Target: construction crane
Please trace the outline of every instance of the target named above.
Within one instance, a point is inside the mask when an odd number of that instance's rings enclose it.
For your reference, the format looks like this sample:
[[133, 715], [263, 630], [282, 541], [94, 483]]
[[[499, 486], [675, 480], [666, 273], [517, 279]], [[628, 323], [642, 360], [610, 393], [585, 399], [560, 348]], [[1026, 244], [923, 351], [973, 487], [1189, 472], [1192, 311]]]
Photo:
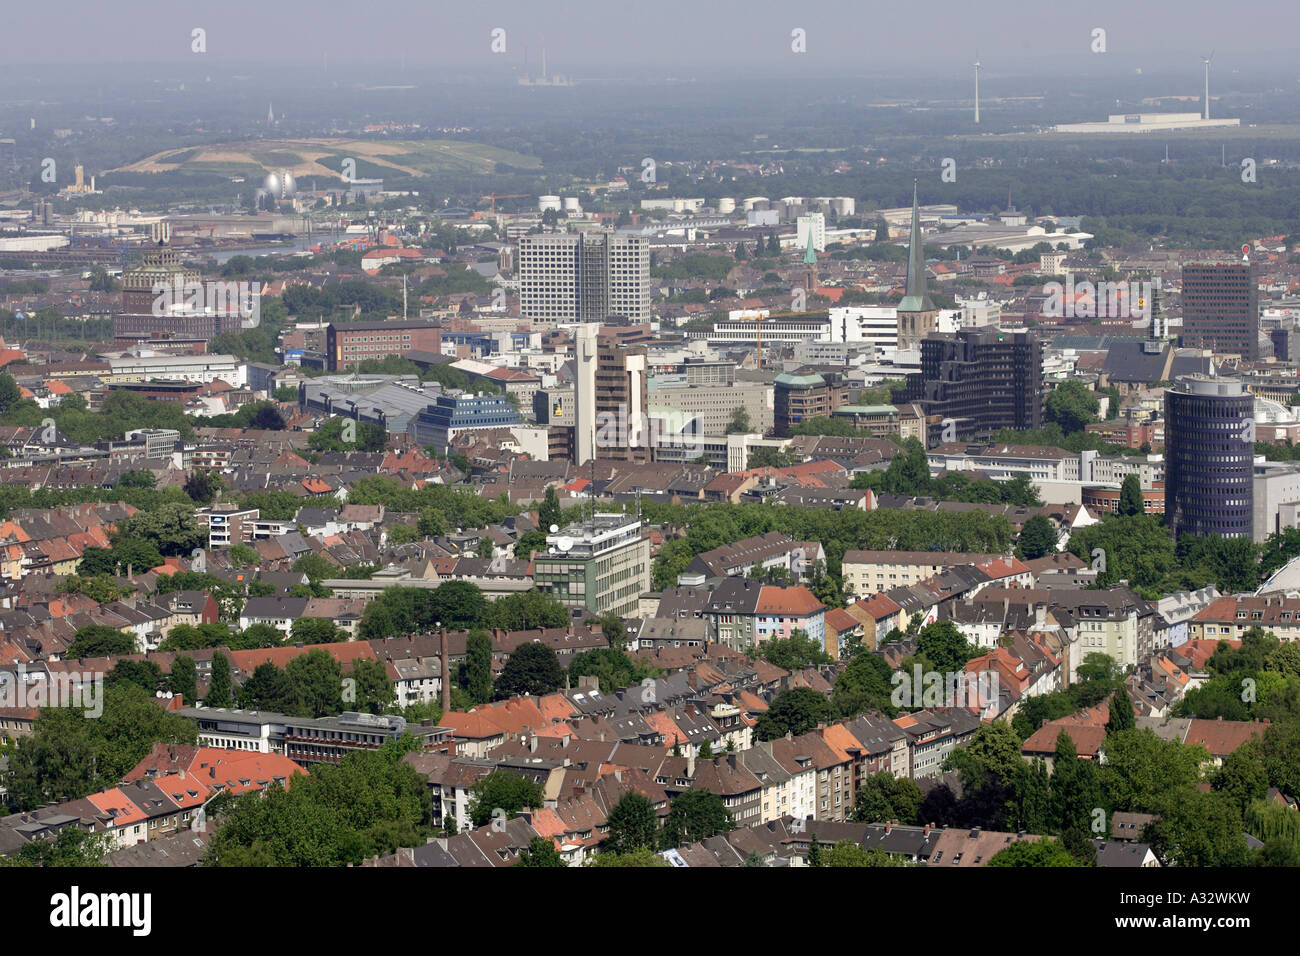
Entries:
[[802, 312], [790, 310], [778, 312], [765, 313], [761, 310], [757, 315], [744, 317], [741, 321], [754, 322], [756, 327], [756, 347], [757, 369], [762, 370], [763, 364], [762, 323], [774, 319], [804, 316], [811, 314], [808, 310]]
[[480, 202], [485, 199], [491, 201], [491, 215], [495, 216], [495, 198], [529, 198], [531, 194], [496, 194], [494, 193], [480, 198]]

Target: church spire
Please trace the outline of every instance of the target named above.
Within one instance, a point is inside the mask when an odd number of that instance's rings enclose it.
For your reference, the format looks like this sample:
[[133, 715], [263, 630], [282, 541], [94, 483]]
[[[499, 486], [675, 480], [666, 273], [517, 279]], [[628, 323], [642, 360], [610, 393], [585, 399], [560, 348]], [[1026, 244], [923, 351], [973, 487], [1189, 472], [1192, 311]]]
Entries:
[[928, 293], [925, 258], [921, 234], [919, 209], [917, 191], [917, 181], [914, 179], [914, 191], [905, 295], [898, 307], [899, 312], [923, 312], [932, 311], [936, 308]]
[[814, 237], [811, 227], [808, 231], [808, 239], [807, 246], [803, 262], [806, 265], [816, 265], [817, 259], [814, 244]]

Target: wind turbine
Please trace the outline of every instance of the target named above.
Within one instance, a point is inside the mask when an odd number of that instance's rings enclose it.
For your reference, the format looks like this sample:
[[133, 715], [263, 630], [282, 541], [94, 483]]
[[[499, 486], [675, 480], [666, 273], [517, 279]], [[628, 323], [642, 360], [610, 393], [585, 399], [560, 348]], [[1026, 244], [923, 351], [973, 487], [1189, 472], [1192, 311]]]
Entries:
[[1212, 50], [1211, 54], [1207, 57], [1202, 58], [1204, 66], [1205, 83], [1204, 104], [1204, 119], [1208, 120], [1210, 117], [1209, 75], [1209, 67], [1215, 52]]
[[976, 60], [974, 64], [975, 78], [975, 93], [974, 120], [975, 124], [979, 124], [980, 120], [979, 105], [979, 76], [982, 65], [977, 52]]

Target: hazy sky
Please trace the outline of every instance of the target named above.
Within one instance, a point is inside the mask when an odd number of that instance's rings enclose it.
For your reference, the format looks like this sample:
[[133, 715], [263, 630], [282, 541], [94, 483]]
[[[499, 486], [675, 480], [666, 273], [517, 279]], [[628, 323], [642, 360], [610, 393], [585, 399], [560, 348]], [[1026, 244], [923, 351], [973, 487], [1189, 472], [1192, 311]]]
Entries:
[[[988, 73], [1068, 72], [1082, 74], [1198, 68], [1198, 57], [1215, 50], [1215, 70], [1294, 70], [1300, 38], [1300, 5], [1294, 0], [1257, 0], [1249, 5], [1212, 0], [1095, 0], [1074, 4], [1026, 0], [890, 0], [608, 0], [501, 0], [451, 3], [444, 0], [322, 0], [269, 3], [264, 0], [62, 0], [58, 3], [7, 3], [0, 35], [0, 64], [192, 63], [217, 72], [240, 64], [319, 67], [326, 55], [331, 69], [377, 63], [507, 73], [522, 66], [525, 52], [535, 69], [544, 44], [552, 71], [604, 76], [635, 71], [688, 76], [718, 73], [815, 74], [892, 72], [940, 75], [966, 69], [977, 48]], [[506, 54], [494, 55], [490, 49], [492, 29], [505, 29]], [[206, 29], [207, 53], [191, 53], [191, 30]], [[1093, 28], [1106, 29], [1106, 54], [1091, 53]], [[806, 30], [806, 54], [792, 53], [791, 30]]]

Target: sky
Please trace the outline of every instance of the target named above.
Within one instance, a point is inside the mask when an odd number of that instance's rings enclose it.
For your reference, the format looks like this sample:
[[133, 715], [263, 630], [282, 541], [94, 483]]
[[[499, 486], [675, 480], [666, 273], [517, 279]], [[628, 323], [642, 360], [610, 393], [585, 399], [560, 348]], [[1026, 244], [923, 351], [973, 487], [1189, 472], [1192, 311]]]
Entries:
[[[890, 0], [557, 0], [503, 0], [452, 3], [445, 0], [291, 0], [275, 3], [246, 0], [62, 0], [54, 3], [8, 3], [0, 39], [0, 64], [67, 68], [129, 63], [199, 64], [212, 71], [235, 69], [240, 65], [350, 69], [381, 65], [490, 74], [522, 69], [526, 57], [535, 72], [544, 45], [552, 71], [592, 77], [643, 73], [662, 76], [704, 76], [718, 73], [829, 76], [844, 74], [938, 75], [968, 71], [977, 51], [989, 75], [1076, 74], [1199, 69], [1200, 58], [1214, 50], [1215, 71], [1265, 69], [1294, 74], [1300, 40], [1297, 0], [1258, 0], [1248, 5], [1209, 0], [1094, 0], [1076, 5], [1027, 0]], [[193, 30], [205, 30], [206, 52], [193, 52]], [[493, 30], [504, 30], [505, 53], [493, 53]], [[1105, 52], [1093, 52], [1097, 29], [1104, 30]], [[802, 30], [805, 52], [795, 53], [796, 30]]]

